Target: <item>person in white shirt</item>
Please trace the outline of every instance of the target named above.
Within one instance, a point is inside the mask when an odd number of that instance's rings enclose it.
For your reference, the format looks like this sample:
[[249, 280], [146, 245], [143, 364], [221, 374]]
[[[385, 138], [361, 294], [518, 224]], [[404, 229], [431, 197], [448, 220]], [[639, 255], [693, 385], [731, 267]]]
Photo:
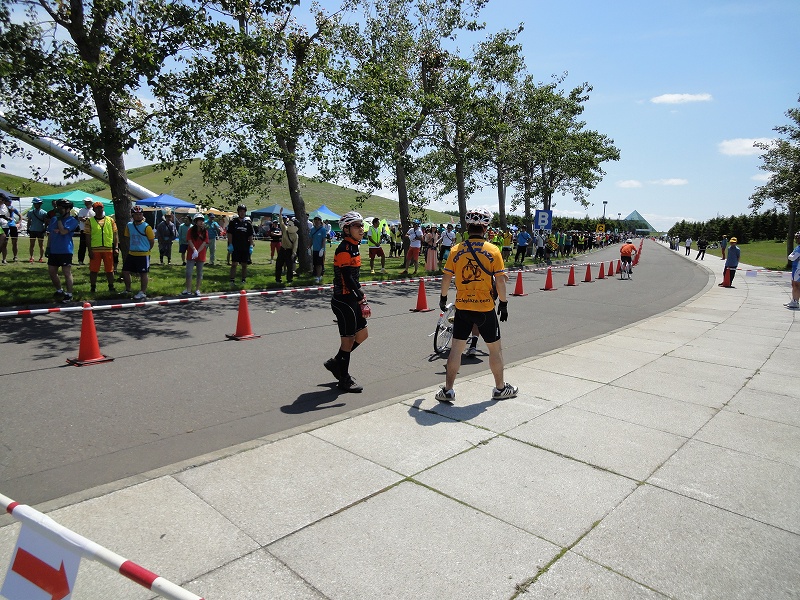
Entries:
[[[84, 198], [84, 207], [79, 210], [76, 217], [80, 225], [81, 231], [83, 231], [87, 220], [95, 216], [95, 212], [92, 208], [93, 200], [89, 197]], [[83, 265], [87, 251], [86, 236], [82, 235], [79, 237], [78, 260], [78, 264]]]
[[441, 270], [449, 255], [450, 250], [455, 243], [456, 235], [452, 224], [447, 224], [446, 228], [442, 233], [440, 240], [438, 260], [439, 262], [439, 269]]
[[685, 241], [685, 252], [686, 256], [689, 256], [691, 251], [692, 239], [691, 237], [687, 237]]
[[404, 275], [409, 275], [408, 270], [412, 263], [413, 263], [414, 270], [413, 275], [417, 275], [418, 265], [418, 261], [424, 235], [420, 226], [420, 221], [415, 219], [405, 236], [409, 239], [409, 249], [406, 258], [406, 264], [405, 269], [399, 274]]

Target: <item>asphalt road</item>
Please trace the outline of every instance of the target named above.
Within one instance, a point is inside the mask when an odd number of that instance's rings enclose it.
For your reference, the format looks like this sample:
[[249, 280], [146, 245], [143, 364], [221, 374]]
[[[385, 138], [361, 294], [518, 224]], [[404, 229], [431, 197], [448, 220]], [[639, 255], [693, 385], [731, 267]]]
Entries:
[[[329, 291], [257, 298], [248, 301], [253, 331], [263, 337], [249, 341], [228, 341], [224, 335], [235, 331], [238, 305], [236, 300], [99, 312], [94, 316], [101, 352], [115, 358], [115, 362], [80, 368], [65, 365], [65, 359], [77, 356], [81, 325], [81, 313], [0, 319], [2, 412], [0, 424], [0, 492], [23, 503], [35, 504], [224, 448], [440, 383], [444, 381], [444, 361], [432, 354], [432, 332], [438, 317], [438, 283], [427, 284], [429, 313], [415, 313], [418, 285], [410, 284], [367, 288], [373, 316], [369, 323], [370, 338], [352, 355], [351, 372], [365, 388], [362, 394], [340, 394], [322, 363], [338, 349], [338, 334], [329, 305]], [[659, 244], [645, 241], [642, 260], [631, 281], [607, 280], [565, 288], [567, 272], [554, 272], [556, 290], [543, 292], [544, 273], [523, 275], [526, 296], [511, 298], [509, 322], [501, 328], [506, 363], [514, 362], [614, 330], [676, 306], [708, 286], [708, 274]], [[488, 369], [487, 355], [464, 361], [462, 376]], [[591, 260], [617, 261], [617, 246], [592, 254]], [[582, 281], [586, 267], [576, 268], [576, 280]], [[513, 273], [509, 291], [513, 291], [517, 276]]]

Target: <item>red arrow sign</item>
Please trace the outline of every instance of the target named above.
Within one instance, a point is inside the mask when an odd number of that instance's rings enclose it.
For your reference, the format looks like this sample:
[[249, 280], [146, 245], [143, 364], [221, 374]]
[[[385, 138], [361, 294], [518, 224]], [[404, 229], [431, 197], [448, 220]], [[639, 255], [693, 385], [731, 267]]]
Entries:
[[63, 561], [59, 570], [57, 570], [24, 549], [18, 548], [14, 562], [11, 569], [25, 579], [29, 581], [52, 596], [52, 600], [61, 600], [70, 594], [70, 590]]

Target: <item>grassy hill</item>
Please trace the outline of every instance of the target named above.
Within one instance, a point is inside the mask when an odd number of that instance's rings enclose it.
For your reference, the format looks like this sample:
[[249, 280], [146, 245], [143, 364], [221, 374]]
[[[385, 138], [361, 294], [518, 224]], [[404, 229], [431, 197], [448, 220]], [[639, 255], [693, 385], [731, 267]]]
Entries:
[[[356, 207], [358, 194], [357, 190], [301, 177], [302, 193], [308, 212], [324, 204], [339, 214], [355, 209], [367, 216], [376, 216], [389, 219], [399, 218], [399, 207], [396, 201], [375, 195], [371, 196], [360, 207]], [[199, 167], [199, 161], [195, 161], [188, 166], [182, 176], [167, 184], [165, 180], [165, 173], [158, 171], [154, 165], [129, 170], [129, 179], [157, 193], [166, 193], [179, 198], [188, 200], [193, 192], [201, 199], [206, 196]], [[0, 187], [23, 196], [39, 196], [78, 189], [107, 198], [112, 197], [107, 185], [95, 179], [87, 179], [61, 186], [38, 183], [12, 175], [0, 172]], [[288, 189], [285, 182], [274, 182], [268, 197], [250, 197], [246, 201], [249, 211], [277, 203], [291, 209]], [[450, 222], [450, 216], [436, 211], [426, 211], [426, 215], [412, 212], [412, 216], [436, 222]], [[227, 208], [219, 205], [212, 202], [216, 208]]]

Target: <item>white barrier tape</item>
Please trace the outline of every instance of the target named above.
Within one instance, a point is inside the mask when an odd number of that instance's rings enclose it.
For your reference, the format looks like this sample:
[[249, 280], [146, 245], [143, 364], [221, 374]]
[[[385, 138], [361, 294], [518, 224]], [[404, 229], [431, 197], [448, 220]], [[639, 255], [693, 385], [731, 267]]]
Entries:
[[46, 515], [27, 505], [20, 504], [0, 493], [0, 504], [12, 516], [51, 541], [83, 557], [100, 563], [116, 571], [140, 585], [170, 600], [204, 600], [200, 597], [102, 546], [61, 525]]

